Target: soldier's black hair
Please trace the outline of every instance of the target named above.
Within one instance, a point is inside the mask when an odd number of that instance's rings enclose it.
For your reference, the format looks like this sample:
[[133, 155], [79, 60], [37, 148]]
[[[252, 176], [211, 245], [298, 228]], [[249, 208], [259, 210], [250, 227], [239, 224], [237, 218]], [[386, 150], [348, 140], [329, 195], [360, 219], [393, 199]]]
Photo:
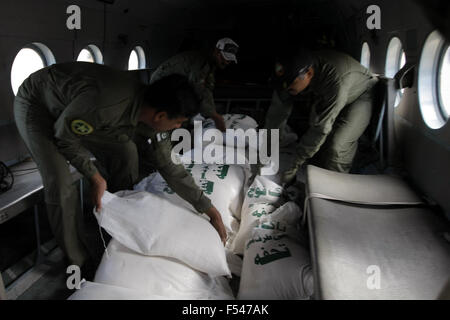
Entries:
[[157, 112], [167, 112], [169, 118], [173, 119], [180, 117], [192, 117], [199, 113], [200, 103], [199, 98], [185, 76], [175, 74], [163, 78], [148, 86], [145, 90], [143, 101], [143, 106], [153, 108], [157, 110]]
[[284, 67], [285, 71], [285, 77], [290, 83], [297, 77], [302, 75], [306, 73], [313, 64], [314, 60], [313, 56], [309, 48], [305, 47], [291, 47], [289, 48], [285, 48], [278, 56], [276, 60]]

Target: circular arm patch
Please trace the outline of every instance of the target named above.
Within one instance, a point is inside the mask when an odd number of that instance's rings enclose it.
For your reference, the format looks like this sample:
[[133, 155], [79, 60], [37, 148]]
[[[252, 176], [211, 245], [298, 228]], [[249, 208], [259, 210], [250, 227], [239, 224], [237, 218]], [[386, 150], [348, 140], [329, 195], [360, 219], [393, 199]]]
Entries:
[[74, 133], [80, 135], [88, 135], [94, 131], [92, 130], [94, 130], [92, 126], [86, 122], [82, 120], [76, 119], [78, 120], [73, 120], [71, 123], [71, 128]]

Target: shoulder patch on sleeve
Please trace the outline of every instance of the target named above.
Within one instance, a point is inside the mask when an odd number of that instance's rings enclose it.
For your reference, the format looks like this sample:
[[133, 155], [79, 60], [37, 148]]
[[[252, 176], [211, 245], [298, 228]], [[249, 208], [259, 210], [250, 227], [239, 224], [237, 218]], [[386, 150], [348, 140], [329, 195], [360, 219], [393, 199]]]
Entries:
[[84, 120], [76, 119], [71, 122], [71, 128], [74, 133], [78, 135], [87, 135], [91, 134], [94, 130], [92, 126]]
[[169, 138], [169, 133], [167, 132], [161, 132], [163, 133], [159, 133], [155, 136], [157, 137], [157, 141], [159, 142], [163, 140], [165, 140]]

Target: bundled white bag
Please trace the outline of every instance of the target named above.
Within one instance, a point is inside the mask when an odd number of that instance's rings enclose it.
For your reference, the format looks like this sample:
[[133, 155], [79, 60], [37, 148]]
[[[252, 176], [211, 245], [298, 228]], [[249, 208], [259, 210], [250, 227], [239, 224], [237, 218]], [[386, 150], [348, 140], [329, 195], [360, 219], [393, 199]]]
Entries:
[[232, 273], [232, 274], [238, 276], [236, 277], [240, 277], [241, 275], [242, 270], [243, 262], [242, 258], [237, 255], [236, 255], [231, 251], [227, 249], [226, 252], [227, 262]]
[[[185, 164], [187, 170], [193, 177], [195, 182], [211, 200], [213, 204], [221, 214], [223, 222], [226, 228], [231, 232], [231, 222], [232, 216], [240, 212], [243, 199], [243, 190], [246, 179], [246, 175], [242, 167], [233, 165], [207, 165]], [[158, 173], [154, 173], [137, 184], [134, 189], [140, 191], [147, 191], [161, 196], [180, 206], [185, 207], [195, 212], [194, 208], [170, 189], [163, 177]]]
[[228, 238], [226, 242], [225, 248], [229, 250], [231, 250], [232, 245], [237, 234], [240, 228], [240, 222], [234, 217], [232, 217], [231, 222], [231, 231], [227, 233]]
[[159, 295], [149, 295], [143, 292], [127, 288], [115, 286], [108, 285], [92, 282], [85, 282], [81, 284], [81, 289], [75, 291], [67, 300], [166, 300], [166, 298]]
[[[241, 129], [246, 130], [251, 128], [254, 129], [258, 128], [258, 123], [251, 117], [247, 115], [239, 114], [224, 114], [223, 118], [227, 129]], [[192, 118], [192, 122], [197, 121], [201, 121], [204, 129], [216, 128], [214, 120], [210, 118], [206, 119], [199, 114]]]
[[252, 237], [249, 241], [244, 256], [243, 268], [240, 281], [238, 299], [247, 300], [300, 300], [310, 299], [313, 294], [313, 277], [309, 254], [305, 247], [304, 247], [290, 237], [286, 233], [259, 228], [255, 228]]
[[[201, 116], [197, 116], [192, 120], [197, 121], [192, 133], [194, 142], [189, 152], [185, 152], [180, 158], [183, 163], [191, 163], [199, 159], [198, 154], [204, 152], [209, 155], [215, 154], [210, 159], [204, 156], [201, 160], [202, 163], [211, 164], [217, 164], [228, 163], [232, 160], [234, 164], [247, 165], [249, 161], [248, 140], [243, 141], [242, 147], [234, 135], [228, 137], [226, 132], [221, 133], [216, 136], [216, 134], [208, 133], [209, 130], [216, 129], [215, 122], [211, 119], [205, 119]], [[241, 129], [245, 132], [249, 129], [256, 129], [258, 126], [257, 122], [249, 116], [237, 114], [227, 114], [223, 116], [226, 128], [234, 130]], [[222, 153], [221, 157], [217, 156], [217, 152]], [[197, 159], [195, 154], [197, 151]]]
[[247, 115], [237, 114], [227, 114], [223, 116], [226, 126], [226, 128], [231, 129], [244, 129], [242, 130], [254, 129], [258, 128], [258, 123], [251, 117]]
[[[282, 233], [288, 235], [293, 240], [301, 244], [306, 248], [308, 245], [308, 241], [307, 232], [301, 227], [300, 222], [303, 216], [302, 209], [294, 202], [289, 201], [277, 209], [271, 214], [260, 218], [255, 227], [251, 232], [252, 235], [255, 229], [261, 229], [269, 231], [273, 233]], [[248, 241], [247, 243], [246, 249], [248, 249]]]
[[280, 199], [282, 191], [282, 187], [262, 176], [257, 176], [252, 184], [247, 191], [244, 200], [240, 217], [241, 221], [239, 230], [231, 247], [232, 251], [237, 254], [243, 254], [246, 241], [251, 237], [252, 229], [257, 226], [261, 218], [261, 217], [269, 215], [275, 211], [276, 207], [275, 205], [280, 202]]
[[210, 223], [205, 218], [194, 213], [184, 207], [178, 206], [167, 200], [151, 193], [145, 192], [124, 192], [122, 197], [105, 192], [102, 201], [102, 212], [95, 212], [99, 225], [105, 229], [112, 237], [128, 248], [143, 255], [168, 257], [176, 259], [199, 271], [206, 273], [213, 277], [231, 274], [226, 262], [225, 250], [218, 233]]
[[197, 271], [178, 261], [171, 258], [145, 256], [132, 251], [121, 244], [117, 240], [112, 239], [97, 270], [94, 281], [100, 283], [122, 287], [140, 291], [151, 296], [158, 295], [167, 299], [182, 300], [225, 300], [234, 299], [233, 294], [226, 279], [222, 277], [213, 278], [204, 273]]

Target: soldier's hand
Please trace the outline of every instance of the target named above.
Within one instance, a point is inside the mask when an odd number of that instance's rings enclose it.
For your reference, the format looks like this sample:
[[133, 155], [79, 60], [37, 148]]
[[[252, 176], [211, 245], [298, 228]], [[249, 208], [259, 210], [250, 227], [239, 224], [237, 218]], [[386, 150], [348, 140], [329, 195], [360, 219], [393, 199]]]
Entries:
[[223, 116], [216, 112], [210, 117], [214, 120], [216, 128], [222, 132], [224, 132], [226, 131], [226, 127], [225, 122], [223, 118]]
[[294, 166], [284, 172], [282, 176], [282, 184], [284, 185], [288, 185], [292, 183], [296, 177], [298, 171], [298, 167], [296, 166]]
[[220, 214], [218, 210], [214, 207], [211, 207], [206, 213], [210, 218], [210, 222], [216, 230], [218, 233], [220, 237], [223, 244], [225, 245], [227, 240], [227, 233]]
[[102, 207], [101, 202], [102, 197], [107, 188], [107, 184], [103, 177], [97, 172], [97, 173], [92, 176], [91, 179], [92, 188], [91, 193], [92, 201], [95, 206], [97, 211], [100, 211]]

